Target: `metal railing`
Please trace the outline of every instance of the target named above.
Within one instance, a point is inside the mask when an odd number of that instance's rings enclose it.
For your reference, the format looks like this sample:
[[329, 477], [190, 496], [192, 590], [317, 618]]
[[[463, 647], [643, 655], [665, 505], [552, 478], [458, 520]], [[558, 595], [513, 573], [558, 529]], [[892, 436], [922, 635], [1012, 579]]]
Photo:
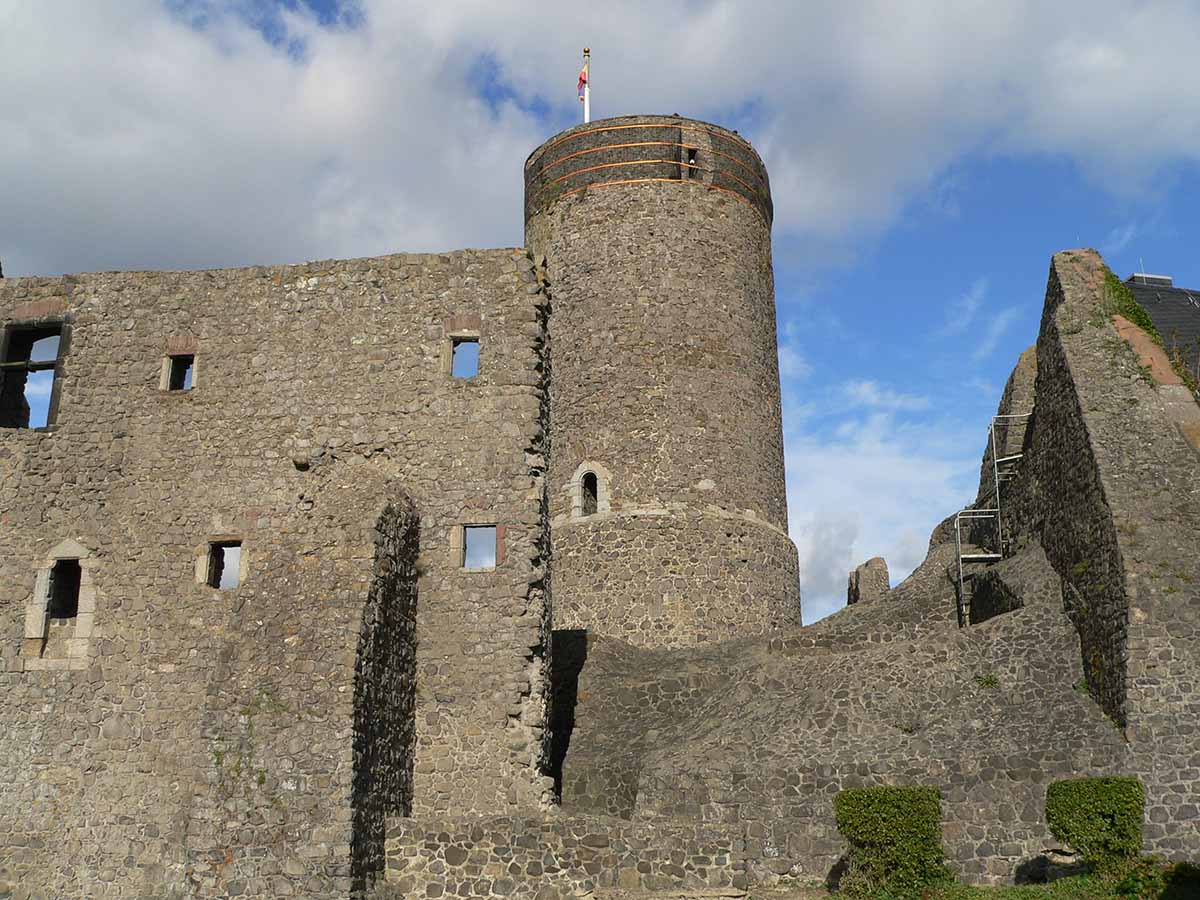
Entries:
[[[955, 514], [955, 533], [957, 568], [957, 586], [956, 607], [959, 626], [964, 628], [969, 622], [971, 600], [973, 596], [973, 577], [967, 573], [965, 567], [973, 563], [993, 563], [1004, 558], [1006, 546], [1003, 530], [1002, 505], [1002, 486], [1016, 475], [1017, 467], [1023, 457], [1023, 452], [1010, 453], [1011, 446], [1023, 447], [1025, 435], [1033, 413], [993, 415], [989, 428], [989, 446], [992, 464], [993, 484], [985, 499], [992, 502], [989, 508], [967, 508]], [[994, 524], [993, 535], [987, 535], [986, 521]]]

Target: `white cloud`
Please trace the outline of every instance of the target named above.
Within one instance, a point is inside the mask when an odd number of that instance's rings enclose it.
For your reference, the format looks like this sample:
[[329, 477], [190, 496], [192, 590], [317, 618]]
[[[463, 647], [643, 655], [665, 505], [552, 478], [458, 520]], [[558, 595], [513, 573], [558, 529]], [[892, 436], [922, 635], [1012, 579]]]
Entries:
[[779, 344], [779, 364], [781, 376], [785, 379], [801, 380], [812, 373], [812, 365], [795, 349], [785, 344]]
[[919, 395], [902, 393], [880, 385], [876, 380], [852, 380], [844, 386], [843, 391], [848, 405], [854, 407], [863, 407], [894, 411], [916, 411], [928, 409], [931, 404], [930, 397]]
[[1112, 229], [1100, 247], [1105, 256], [1119, 253], [1127, 247], [1137, 235], [1139, 230], [1135, 222], [1131, 222]]
[[976, 362], [980, 362], [994, 352], [1003, 336], [1015, 322], [1019, 316], [1021, 311], [1019, 307], [1009, 307], [999, 311], [989, 319], [972, 351], [972, 359]]
[[791, 534], [797, 545], [801, 562], [801, 587], [805, 621], [812, 622], [845, 604], [846, 578], [852, 567], [877, 554], [886, 558], [893, 585], [898, 583], [925, 557], [929, 533], [937, 523], [972, 499], [984, 437], [958, 423], [933, 421], [901, 425], [887, 414], [876, 414], [864, 419], [849, 418], [831, 437], [810, 433], [788, 434], [787, 462]]
[[[474, 0], [442, 4], [362, 0], [347, 26], [323, 27], [299, 11], [276, 14], [277, 47], [243, 22], [270, 18], [271, 3], [128, 0], [120, 4], [9, 1], [0, 6], [0, 50], [6, 85], [0, 96], [0, 169], [8, 174], [0, 240], [10, 274], [135, 266], [226, 265], [416, 249], [521, 243], [520, 172], [524, 156], [554, 128], [529, 111], [540, 103], [563, 125], [577, 115], [574, 80], [583, 43], [593, 46], [594, 109], [598, 116], [638, 111], [677, 112], [723, 120], [739, 110], [771, 170], [780, 242], [839, 237], [852, 242], [857, 229], [884, 225], [921, 192], [944, 193], [954, 164], [972, 153], [1054, 153], [1075, 160], [1108, 189], [1133, 192], [1161, 165], [1200, 158], [1200, 92], [1193, 90], [1192, 36], [1200, 32], [1200, 7], [1171, 0], [1131, 4], [1113, 0], [936, 4], [763, 2], [749, 10], [728, 0], [611, 3], [582, 18], [573, 4], [538, 0], [520, 8]], [[479, 99], [486, 81], [493, 103]]]
[[530, 115], [507, 103], [494, 110], [476, 96], [468, 77], [474, 56], [431, 41], [427, 27], [409, 27], [387, 7], [368, 11], [373, 24], [359, 31], [322, 29], [303, 16], [289, 15], [286, 23], [309, 48], [303, 62], [266, 43], [239, 19], [210, 10], [207, 29], [195, 31], [152, 0], [130, 0], [116, 7], [100, 4], [13, 4], [0, 15], [0, 59], [4, 59], [5, 89], [0, 95], [0, 170], [9, 173], [0, 236], [10, 274], [116, 268], [231, 265], [421, 249], [520, 243], [520, 161], [543, 136]]
[[1000, 396], [1002, 386], [986, 379], [978, 377], [972, 377], [962, 382], [961, 387], [966, 391], [983, 400], [994, 400]]
[[948, 306], [942, 328], [938, 332], [942, 337], [961, 335], [974, 321], [988, 291], [988, 280], [982, 277], [975, 280], [965, 292]]
[[48, 400], [52, 394], [53, 384], [53, 374], [50, 370], [31, 374], [27, 379], [23, 393], [27, 401], [31, 402]]

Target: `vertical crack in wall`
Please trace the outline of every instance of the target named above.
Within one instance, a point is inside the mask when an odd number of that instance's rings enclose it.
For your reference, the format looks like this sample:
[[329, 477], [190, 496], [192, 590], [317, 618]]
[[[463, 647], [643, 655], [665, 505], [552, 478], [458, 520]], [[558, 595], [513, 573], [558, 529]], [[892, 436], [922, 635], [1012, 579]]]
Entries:
[[533, 491], [538, 503], [538, 515], [524, 615], [537, 618], [536, 641], [526, 658], [528, 680], [523, 684], [519, 715], [515, 723], [521, 734], [513, 746], [524, 745], [519, 752], [528, 752], [527, 760], [537, 804], [545, 808], [554, 802], [554, 784], [551, 763], [552, 734], [550, 729], [551, 675], [550, 663], [552, 615], [550, 519], [547, 471], [551, 452], [550, 411], [550, 389], [551, 367], [549, 342], [550, 292], [544, 267], [536, 267], [530, 255], [524, 254], [517, 258], [519, 277], [534, 297], [536, 327], [533, 348], [537, 361], [538, 421], [530, 444], [525, 451]]

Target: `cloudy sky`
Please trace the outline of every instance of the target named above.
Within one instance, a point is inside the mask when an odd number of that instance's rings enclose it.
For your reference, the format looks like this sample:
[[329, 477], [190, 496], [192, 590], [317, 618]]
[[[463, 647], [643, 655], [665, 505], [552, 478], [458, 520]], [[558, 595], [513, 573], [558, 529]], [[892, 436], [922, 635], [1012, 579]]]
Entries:
[[989, 419], [1016, 354], [1035, 339], [1049, 256], [1055, 249], [1094, 245], [1122, 277], [1142, 266], [1200, 288], [1195, 240], [1200, 194], [1200, 3], [1124, 0], [861, 2], [552, 2], [352, 0], [0, 0], [0, 259], [8, 276], [114, 269], [225, 266], [521, 243], [521, 163], [532, 148], [580, 115], [574, 87], [582, 45], [593, 47], [593, 116], [674, 112], [736, 127], [756, 144], [770, 169], [776, 212], [774, 236], [792, 533], [800, 550], [806, 621], [842, 605], [847, 569], [875, 554], [886, 556], [895, 582], [922, 558], [931, 526], [970, 498]]

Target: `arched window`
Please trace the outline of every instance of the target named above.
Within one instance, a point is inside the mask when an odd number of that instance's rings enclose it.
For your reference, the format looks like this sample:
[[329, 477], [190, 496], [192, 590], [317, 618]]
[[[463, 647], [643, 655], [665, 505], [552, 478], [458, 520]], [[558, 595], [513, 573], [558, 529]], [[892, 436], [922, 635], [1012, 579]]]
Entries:
[[611, 485], [611, 477], [606, 467], [596, 460], [583, 460], [575, 470], [568, 485], [571, 502], [571, 518], [576, 519], [597, 516], [603, 516], [611, 511], [610, 491]]
[[588, 471], [581, 478], [581, 515], [586, 516], [594, 515], [598, 509], [598, 479], [596, 473]]

